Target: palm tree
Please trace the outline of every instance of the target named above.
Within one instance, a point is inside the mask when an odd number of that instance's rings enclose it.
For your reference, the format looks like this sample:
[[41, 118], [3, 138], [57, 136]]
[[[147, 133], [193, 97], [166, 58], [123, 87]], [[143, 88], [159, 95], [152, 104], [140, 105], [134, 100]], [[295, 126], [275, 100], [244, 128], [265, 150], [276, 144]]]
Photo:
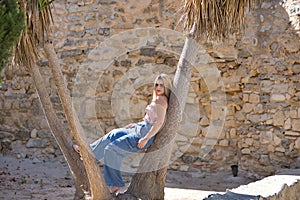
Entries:
[[[83, 130], [78, 121], [78, 118], [72, 106], [69, 93], [65, 86], [58, 61], [52, 44], [48, 37], [50, 33], [49, 28], [51, 21], [51, 11], [48, 5], [53, 1], [47, 0], [19, 0], [19, 4], [26, 14], [26, 22], [27, 28], [21, 37], [16, 49], [15, 60], [20, 66], [24, 66], [32, 75], [46, 116], [53, 134], [68, 163], [74, 177], [76, 189], [75, 199], [85, 198], [84, 191], [88, 191], [93, 199], [109, 199], [111, 198], [106, 188], [101, 174], [94, 158], [83, 137]], [[184, 107], [190, 80], [192, 67], [195, 61], [199, 42], [206, 38], [215, 39], [221, 39], [238, 30], [243, 23], [244, 9], [249, 5], [253, 5], [254, 0], [249, 1], [241, 0], [212, 0], [208, 1], [204, 0], [185, 0], [183, 6], [183, 14], [182, 21], [185, 22], [185, 27], [188, 32], [186, 40], [173, 82], [174, 88], [170, 100], [170, 105], [167, 115], [167, 121], [165, 126], [157, 136], [155, 143], [148, 150], [148, 152], [160, 150], [159, 155], [155, 154], [146, 154], [141, 163], [140, 172], [146, 167], [152, 166], [154, 170], [143, 173], [139, 173], [134, 176], [131, 184], [125, 196], [119, 196], [120, 199], [125, 198], [130, 195], [144, 199], [164, 199], [164, 189], [167, 167], [170, 159], [172, 146], [181, 118]], [[36, 63], [39, 57], [38, 51], [41, 47], [44, 51], [53, 73], [57, 88], [72, 134], [70, 134], [65, 130], [63, 125], [57, 118], [44, 83]], [[73, 136], [80, 147], [83, 160], [82, 163], [77, 154], [73, 152], [71, 147]]]
[[244, 14], [246, 8], [252, 8], [256, 2], [255, 0], [184, 0], [182, 8], [183, 13], [181, 18], [185, 28], [188, 32], [183, 50], [182, 51], [173, 83], [174, 87], [170, 99], [170, 105], [167, 114], [167, 120], [165, 126], [157, 136], [154, 144], [149, 148], [147, 152], [152, 152], [156, 151], [159, 153], [146, 153], [140, 164], [139, 171], [145, 171], [150, 165], [153, 171], [142, 173], [138, 173], [133, 177], [132, 182], [128, 190], [127, 196], [131, 195], [143, 199], [164, 199], [164, 190], [167, 168], [171, 155], [172, 146], [181, 118], [184, 107], [190, 80], [192, 68], [195, 61], [199, 43], [207, 39], [216, 40], [221, 40], [240, 30], [244, 23]]
[[[20, 7], [26, 12], [26, 29], [21, 36], [16, 48], [15, 57], [15, 61], [18, 66], [24, 66], [26, 70], [31, 73], [43, 108], [51, 130], [65, 158], [68, 163], [74, 177], [76, 190], [75, 199], [81, 199], [86, 198], [86, 192], [90, 193], [91, 198], [96, 199], [110, 199], [111, 197], [106, 187], [98, 165], [90, 150], [85, 143], [81, 135], [84, 135], [83, 130], [78, 120], [78, 117], [74, 111], [71, 103], [69, 91], [66, 88], [57, 57], [52, 44], [48, 37], [50, 33], [49, 27], [52, 17], [51, 11], [49, 6], [52, 1], [48, 0], [30, 0], [32, 1], [19, 0]], [[50, 68], [52, 69], [53, 75], [59, 96], [72, 134], [68, 133], [61, 122], [57, 117], [50, 100], [49, 94], [46, 89], [44, 81], [40, 73], [36, 62], [40, 56], [39, 51], [41, 49], [45, 51], [46, 58], [48, 59]], [[73, 136], [81, 149], [81, 153], [83, 158], [83, 162], [81, 162], [78, 155], [72, 149], [72, 140]]]

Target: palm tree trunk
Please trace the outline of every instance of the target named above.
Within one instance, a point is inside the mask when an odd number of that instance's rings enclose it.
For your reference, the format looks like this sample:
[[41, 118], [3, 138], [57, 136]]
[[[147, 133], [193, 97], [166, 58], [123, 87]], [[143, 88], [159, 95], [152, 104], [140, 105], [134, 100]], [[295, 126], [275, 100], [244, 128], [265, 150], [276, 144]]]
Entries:
[[164, 199], [164, 190], [167, 170], [171, 155], [174, 141], [182, 116], [189, 87], [189, 83], [191, 78], [192, 67], [195, 62], [198, 50], [198, 43], [189, 36], [186, 39], [184, 47], [178, 64], [173, 83], [173, 88], [169, 103], [169, 107], [167, 113], [167, 119], [164, 127], [156, 137], [155, 141], [147, 151], [140, 164], [139, 173], [135, 174], [129, 187], [128, 192], [138, 198], [145, 200]]
[[[88, 178], [90, 185], [90, 190], [92, 199], [95, 200], [111, 199], [111, 195], [109, 193], [108, 189], [105, 184], [104, 179], [101, 173], [100, 168], [97, 163], [95, 158], [84, 138], [84, 131], [79, 121], [77, 114], [74, 109], [71, 103], [71, 100], [69, 92], [65, 86], [63, 76], [61, 71], [59, 62], [53, 46], [50, 41], [46, 41], [44, 45], [44, 49], [47, 57], [49, 61], [49, 65], [52, 70], [53, 75], [60, 99], [65, 113], [75, 140], [80, 148], [81, 155], [86, 169]], [[70, 148], [70, 146], [67, 147]]]
[[53, 107], [47, 90], [45, 85], [44, 80], [40, 73], [39, 69], [37, 65], [33, 65], [30, 69], [37, 91], [38, 95], [40, 99], [43, 110], [46, 117], [51, 130], [66, 160], [73, 175], [75, 183], [76, 191], [74, 199], [84, 199], [84, 191], [89, 191], [89, 183], [87, 177], [86, 171], [82, 163], [80, 162], [79, 155], [73, 151], [70, 147], [72, 144], [72, 139], [71, 134], [67, 133], [66, 129], [62, 123], [58, 118]]

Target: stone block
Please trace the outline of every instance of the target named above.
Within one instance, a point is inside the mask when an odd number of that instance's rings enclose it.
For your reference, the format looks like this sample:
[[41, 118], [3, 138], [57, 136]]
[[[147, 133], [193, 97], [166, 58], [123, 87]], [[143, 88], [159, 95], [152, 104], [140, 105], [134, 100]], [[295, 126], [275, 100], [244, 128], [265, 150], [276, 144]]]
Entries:
[[300, 137], [300, 132], [292, 131], [285, 131], [285, 135], [290, 136], [296, 137]]
[[298, 118], [298, 114], [296, 110], [295, 111], [293, 107], [291, 111], [290, 109], [290, 117], [293, 118]]
[[300, 119], [293, 119], [292, 122], [292, 130], [296, 131], [300, 131]]
[[225, 139], [224, 139], [220, 141], [219, 140], [219, 145], [224, 147], [228, 147], [229, 145], [229, 141]]
[[81, 16], [77, 15], [68, 15], [67, 18], [68, 21], [71, 22], [77, 22], [81, 20]]
[[295, 64], [294, 66], [293, 64], [292, 70], [294, 73], [295, 74], [299, 74], [300, 72], [300, 64]]
[[249, 148], [245, 148], [241, 150], [241, 153], [244, 154], [250, 154], [251, 152]]
[[181, 134], [176, 134], [176, 138], [175, 141], [182, 142], [188, 142], [188, 138], [185, 136]]
[[245, 113], [251, 113], [249, 112], [253, 111], [254, 107], [254, 105], [250, 103], [245, 103], [243, 106], [242, 111]]
[[[193, 104], [186, 102], [183, 115], [184, 115], [185, 118], [184, 119], [186, 118], [186, 120], [192, 123], [197, 123], [198, 125], [200, 117], [200, 112], [198, 106], [194, 106], [196, 105], [193, 103]], [[192, 102], [195, 102], [195, 97], [194, 97], [192, 101]]]
[[37, 132], [39, 132], [35, 129], [34, 128], [31, 132], [30, 137], [32, 138], [36, 138], [37, 136]]
[[284, 102], [286, 99], [284, 95], [282, 94], [272, 94], [270, 98], [270, 101], [273, 102]]
[[249, 145], [250, 146], [252, 146], [253, 142], [253, 138], [246, 138], [245, 141], [245, 143]]
[[277, 147], [276, 146], [275, 151], [284, 153], [285, 152], [285, 148], [281, 147]]
[[263, 144], [268, 144], [272, 142], [273, 138], [273, 133], [270, 131], [266, 131], [268, 132], [261, 132], [260, 135], [260, 143]]
[[245, 116], [247, 117], [247, 118], [250, 122], [254, 123], [258, 123], [261, 122], [261, 115], [255, 115], [249, 114]]
[[184, 122], [186, 123], [182, 123], [179, 128], [178, 133], [179, 133], [185, 136], [190, 137], [195, 137], [197, 135], [198, 131], [198, 124], [188, 123], [190, 122]]
[[110, 28], [99, 28], [98, 33], [100, 35], [105, 36], [109, 36], [111, 31]]
[[286, 149], [289, 149], [289, 147], [291, 143], [291, 141], [289, 140], [282, 140], [281, 143], [282, 147]]
[[274, 153], [275, 151], [275, 147], [273, 145], [269, 144], [267, 147], [268, 152], [270, 152]]
[[196, 156], [192, 155], [184, 154], [182, 157], [183, 162], [187, 164], [193, 163], [199, 158]]
[[282, 111], [279, 111], [275, 113], [273, 117], [273, 124], [276, 126], [282, 126], [284, 125], [284, 121], [285, 117]]
[[288, 92], [288, 84], [276, 84], [272, 86], [272, 91], [273, 91], [280, 94], [284, 94]]
[[180, 171], [188, 171], [189, 167], [190, 166], [185, 165], [181, 165], [179, 168]]
[[27, 141], [30, 137], [31, 132], [26, 130], [21, 130], [17, 131], [14, 135], [16, 140]]
[[238, 142], [236, 139], [230, 139], [229, 142], [229, 146], [232, 147], [237, 148]]
[[233, 139], [237, 138], [237, 132], [235, 128], [231, 128], [230, 131], [230, 138]]
[[193, 138], [190, 140], [193, 145], [197, 146], [201, 146], [203, 142], [203, 139], [199, 137], [194, 137], [196, 138]]
[[210, 122], [210, 120], [205, 116], [204, 115], [200, 121], [200, 125], [203, 126], [208, 126]]
[[42, 148], [46, 147], [47, 141], [48, 140], [36, 138], [32, 138], [30, 139], [29, 140], [26, 145], [27, 148]]
[[244, 102], [248, 102], [249, 100], [249, 94], [245, 94], [244, 92], [243, 96], [243, 100]]
[[295, 142], [295, 148], [300, 150], [300, 136]]
[[232, 128], [237, 126], [237, 121], [233, 119], [230, 119], [225, 122], [225, 127], [228, 128]]
[[[237, 188], [231, 190], [229, 190], [233, 192], [241, 195], [238, 199], [243, 199], [243, 195], [250, 195], [259, 197], [261, 197], [256, 199], [276, 200], [299, 199], [300, 197], [299, 188], [300, 190], [300, 178], [299, 176], [291, 175], [273, 175], [275, 176], [270, 176], [258, 181], [254, 182], [251, 183], [247, 185], [243, 185]], [[253, 199], [253, 197], [249, 198], [244, 198], [247, 199]]]
[[270, 160], [268, 155], [261, 155], [259, 161], [262, 165], [266, 165], [264, 166], [270, 165]]
[[43, 153], [48, 154], [55, 154], [55, 152], [56, 152], [54, 148], [50, 147], [46, 147], [48, 148], [44, 148], [42, 151]]
[[292, 128], [291, 119], [292, 118], [287, 118], [284, 123], [284, 129], [287, 130], [291, 129]]
[[249, 98], [249, 102], [255, 104], [259, 103], [260, 101], [260, 95], [256, 94], [252, 94], [254, 93], [250, 94]]
[[0, 131], [0, 139], [5, 139], [6, 138], [13, 139], [13, 134], [9, 133], [10, 132]]
[[249, 146], [249, 144], [248, 144], [244, 142], [240, 144], [242, 148], [248, 148]]
[[42, 130], [44, 131], [39, 131], [37, 135], [38, 135], [39, 138], [51, 138], [52, 136], [52, 132], [48, 130]]
[[281, 143], [281, 138], [279, 138], [279, 137], [275, 135], [273, 138], [273, 143], [275, 146], [279, 146]]
[[257, 104], [254, 108], [254, 112], [257, 113], [259, 113], [260, 114], [264, 112], [264, 108], [262, 104]]

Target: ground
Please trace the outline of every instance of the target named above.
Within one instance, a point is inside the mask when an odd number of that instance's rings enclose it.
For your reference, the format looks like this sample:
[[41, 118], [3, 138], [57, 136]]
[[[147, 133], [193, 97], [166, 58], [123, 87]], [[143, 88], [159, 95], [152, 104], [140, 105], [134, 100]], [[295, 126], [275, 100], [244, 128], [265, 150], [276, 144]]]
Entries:
[[[18, 158], [10, 156], [4, 156], [0, 155], [0, 199], [9, 200], [24, 200], [28, 199], [45, 200], [72, 200], [75, 190], [72, 178], [72, 176], [66, 163], [63, 159], [48, 159], [47, 161], [39, 159], [30, 159]], [[238, 177], [233, 177], [230, 170], [213, 173], [185, 172], [173, 171], [169, 170], [167, 176], [165, 192], [165, 200], [198, 200], [207, 197], [209, 194], [217, 192], [224, 192], [228, 189], [236, 188], [240, 185], [247, 184], [255, 180], [247, 173], [240, 170]]]

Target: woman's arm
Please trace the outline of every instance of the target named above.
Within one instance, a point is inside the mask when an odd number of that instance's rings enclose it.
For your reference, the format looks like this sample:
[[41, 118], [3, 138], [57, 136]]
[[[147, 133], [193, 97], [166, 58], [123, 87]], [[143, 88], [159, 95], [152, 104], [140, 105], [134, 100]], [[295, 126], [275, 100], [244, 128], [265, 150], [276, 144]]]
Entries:
[[160, 96], [156, 101], [154, 106], [154, 112], [156, 112], [156, 116], [157, 116], [155, 123], [152, 126], [148, 133], [142, 138], [138, 141], [138, 145], [137, 146], [138, 148], [142, 148], [146, 145], [150, 138], [152, 138], [161, 128], [164, 123], [166, 112], [168, 106], [167, 99], [165, 96]]
[[122, 128], [126, 128], [126, 129], [135, 127], [137, 125], [135, 123], [131, 123], [127, 125]]

